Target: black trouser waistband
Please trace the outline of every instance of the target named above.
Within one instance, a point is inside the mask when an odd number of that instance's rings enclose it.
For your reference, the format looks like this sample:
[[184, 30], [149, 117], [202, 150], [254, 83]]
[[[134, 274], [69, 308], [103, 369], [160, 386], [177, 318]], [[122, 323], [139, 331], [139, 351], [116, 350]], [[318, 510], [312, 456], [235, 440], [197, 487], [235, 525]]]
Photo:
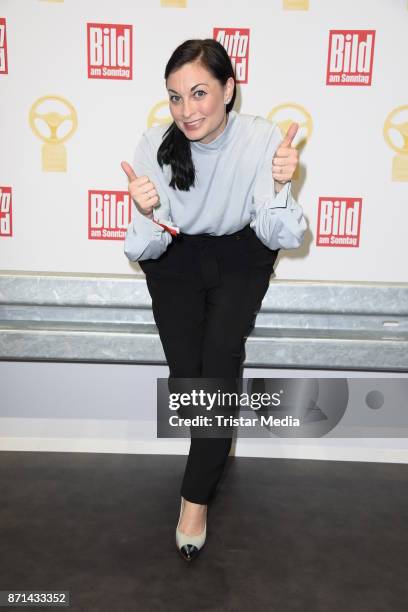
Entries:
[[187, 234], [181, 232], [177, 237], [188, 240], [223, 240], [232, 239], [246, 235], [253, 231], [249, 224], [245, 226], [245, 227], [238, 231], [230, 234], [217, 235], [213, 235], [208, 233], [198, 234]]

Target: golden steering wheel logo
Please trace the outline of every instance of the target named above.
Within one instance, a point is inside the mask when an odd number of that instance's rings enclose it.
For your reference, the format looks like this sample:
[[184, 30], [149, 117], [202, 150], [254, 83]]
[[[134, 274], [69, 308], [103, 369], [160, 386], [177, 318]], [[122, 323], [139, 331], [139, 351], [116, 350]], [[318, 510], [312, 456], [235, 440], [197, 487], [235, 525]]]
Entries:
[[187, 0], [161, 0], [161, 7], [183, 8], [186, 8], [187, 4]]
[[[36, 100], [30, 109], [29, 114], [29, 123], [32, 130], [37, 137], [45, 143], [42, 147], [42, 170], [50, 172], [66, 172], [67, 168], [67, 158], [66, 149], [63, 143], [67, 141], [77, 129], [78, 121], [77, 114], [72, 104], [64, 98], [58, 95], [47, 95]], [[43, 113], [36, 109], [43, 105], [46, 107]], [[48, 130], [48, 134], [44, 134], [40, 127]], [[66, 129], [60, 129], [62, 125], [64, 128], [71, 123], [71, 126]], [[69, 110], [66, 112], [59, 110], [64, 108]]]
[[148, 128], [158, 125], [170, 125], [173, 121], [172, 115], [169, 115], [169, 109], [168, 100], [157, 103], [154, 107], [153, 107], [148, 116], [147, 122]]
[[286, 10], [308, 10], [309, 8], [309, 0], [283, 0], [283, 9]]
[[[298, 149], [299, 153], [302, 151], [306, 143], [310, 139], [313, 129], [313, 122], [310, 113], [301, 105], [294, 103], [287, 102], [277, 106], [272, 109], [267, 116], [267, 120], [271, 121], [277, 124], [281, 130], [283, 136], [286, 134], [289, 127], [293, 122], [297, 122], [299, 124], [299, 128], [294, 140], [292, 146]], [[297, 180], [299, 177], [299, 163], [293, 176], [293, 180]]]
[[391, 111], [384, 122], [383, 131], [383, 135], [386, 142], [397, 154], [393, 157], [392, 164], [392, 181], [408, 181], [408, 105], [402, 105]]

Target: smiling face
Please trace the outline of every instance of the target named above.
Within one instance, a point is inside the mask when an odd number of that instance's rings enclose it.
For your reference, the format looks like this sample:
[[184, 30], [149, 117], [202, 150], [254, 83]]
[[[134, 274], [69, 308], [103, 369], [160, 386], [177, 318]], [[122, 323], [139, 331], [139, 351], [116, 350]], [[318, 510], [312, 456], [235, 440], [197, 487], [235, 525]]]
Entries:
[[191, 62], [184, 65], [169, 75], [166, 84], [169, 96], [169, 104], [170, 112], [176, 124], [189, 140], [199, 141], [206, 144], [211, 142], [224, 130], [226, 123], [225, 103], [231, 99], [234, 91], [234, 79], [230, 77], [224, 87], [206, 68], [197, 62]]

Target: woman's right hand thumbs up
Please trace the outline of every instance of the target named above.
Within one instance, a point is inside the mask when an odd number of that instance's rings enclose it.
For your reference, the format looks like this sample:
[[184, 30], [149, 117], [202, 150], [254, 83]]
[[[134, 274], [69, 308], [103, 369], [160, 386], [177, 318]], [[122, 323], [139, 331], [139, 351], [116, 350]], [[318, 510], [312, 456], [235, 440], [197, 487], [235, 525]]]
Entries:
[[141, 213], [152, 218], [153, 216], [153, 208], [159, 204], [159, 197], [154, 185], [147, 176], [137, 177], [132, 167], [126, 161], [122, 161], [121, 166], [128, 178], [128, 188], [129, 192], [139, 209]]

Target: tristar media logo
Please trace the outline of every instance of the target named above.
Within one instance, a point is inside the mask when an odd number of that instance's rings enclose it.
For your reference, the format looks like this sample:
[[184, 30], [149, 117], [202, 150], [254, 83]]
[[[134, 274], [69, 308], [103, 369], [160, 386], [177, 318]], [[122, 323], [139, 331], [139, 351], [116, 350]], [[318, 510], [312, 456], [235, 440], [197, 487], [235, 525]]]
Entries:
[[130, 25], [87, 23], [88, 78], [99, 79], [132, 79], [132, 26]]
[[0, 74], [8, 74], [7, 47], [6, 26], [6, 22], [5, 18], [0, 18]]
[[328, 58], [326, 80], [326, 85], [351, 86], [366, 86], [371, 85], [372, 79], [373, 58], [374, 52], [375, 34], [375, 30], [331, 30], [329, 36], [329, 43]]
[[131, 220], [131, 202], [129, 192], [123, 191], [89, 190], [88, 195], [88, 239], [116, 240], [124, 240], [127, 227]]
[[11, 187], [0, 187], [0, 237], [8, 237], [12, 236], [12, 192]]
[[247, 83], [248, 81], [249, 38], [249, 29], [223, 28], [214, 28], [213, 33], [213, 38], [224, 46], [231, 60], [234, 69], [236, 81], [240, 83]]
[[317, 228], [316, 246], [349, 247], [359, 247], [362, 202], [362, 198], [340, 198], [320, 197], [319, 202]]

